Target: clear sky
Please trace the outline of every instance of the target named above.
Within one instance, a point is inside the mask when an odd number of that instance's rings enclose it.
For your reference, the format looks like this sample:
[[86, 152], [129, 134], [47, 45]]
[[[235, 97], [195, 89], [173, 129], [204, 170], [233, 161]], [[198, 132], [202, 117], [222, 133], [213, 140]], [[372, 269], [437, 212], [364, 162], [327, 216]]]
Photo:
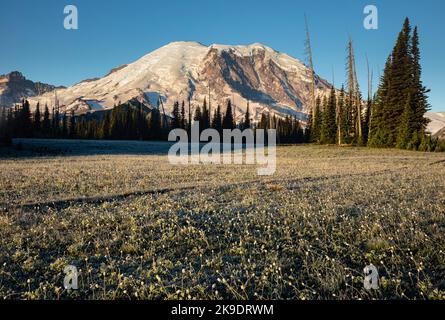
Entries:
[[[207, 45], [215, 43], [230, 44], [247, 44], [259, 42], [304, 61], [304, 14], [308, 16], [312, 37], [315, 69], [318, 74], [331, 82], [334, 77], [337, 88], [344, 82], [346, 45], [349, 35], [354, 41], [359, 79], [365, 97], [367, 93], [365, 54], [374, 70], [374, 89], [379, 74], [401, 28], [405, 16], [409, 17], [413, 25], [418, 25], [420, 33], [424, 83], [431, 89], [430, 102], [434, 111], [445, 111], [445, 87], [443, 79], [445, 70], [445, 18], [445, 0], [320, 0], [314, 1], [284, 0], [115, 0], [0, 0], [0, 75], [15, 70], [21, 71], [28, 79], [59, 85], [71, 85], [84, 79], [102, 76], [114, 67], [131, 62], [150, 52], [172, 41], [197, 41]], [[79, 11], [79, 29], [68, 31], [63, 28], [63, 8], [70, 3], [76, 5]], [[379, 11], [379, 30], [366, 30], [363, 26], [363, 8], [369, 4], [376, 5]]]

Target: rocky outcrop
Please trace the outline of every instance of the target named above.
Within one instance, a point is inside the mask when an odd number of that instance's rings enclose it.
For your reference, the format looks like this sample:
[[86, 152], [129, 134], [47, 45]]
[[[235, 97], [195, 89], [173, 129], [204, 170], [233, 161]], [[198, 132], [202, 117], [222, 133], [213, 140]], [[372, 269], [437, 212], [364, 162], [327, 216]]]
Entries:
[[0, 106], [11, 106], [15, 104], [20, 102], [24, 98], [33, 97], [37, 95], [41, 95], [52, 91], [57, 88], [63, 88], [39, 82], [34, 82], [25, 78], [19, 71], [14, 71], [10, 73], [5, 75], [0, 75]]

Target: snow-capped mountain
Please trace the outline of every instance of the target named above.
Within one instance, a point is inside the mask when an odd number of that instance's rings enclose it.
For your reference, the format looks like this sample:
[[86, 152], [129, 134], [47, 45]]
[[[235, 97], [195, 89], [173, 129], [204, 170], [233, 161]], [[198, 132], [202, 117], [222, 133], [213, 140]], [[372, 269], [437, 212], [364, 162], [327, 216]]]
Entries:
[[[191, 100], [192, 108], [202, 104], [204, 99], [210, 100], [212, 109], [219, 103], [225, 111], [226, 100], [230, 98], [235, 106], [235, 115], [238, 119], [243, 116], [249, 100], [251, 114], [258, 119], [264, 110], [281, 115], [290, 114], [304, 119], [308, 109], [310, 81], [310, 71], [302, 62], [286, 54], [278, 52], [261, 44], [255, 44], [243, 46], [216, 45], [206, 46], [196, 42], [174, 42], [150, 53], [132, 63], [114, 69], [107, 75], [102, 78], [86, 80], [66, 89], [57, 90], [57, 98], [62, 111], [79, 113], [111, 108], [118, 104], [133, 100], [137, 100], [153, 108], [161, 97], [167, 112], [171, 111], [175, 101]], [[54, 105], [55, 96], [53, 92], [29, 99], [32, 107], [37, 103]], [[331, 84], [317, 76], [317, 93], [327, 94]]]
[[52, 91], [58, 87], [51, 85], [38, 82], [34, 82], [25, 78], [19, 71], [14, 71], [10, 73], [5, 75], [0, 75], [0, 106], [10, 106], [20, 102], [21, 99], [31, 97], [42, 94]]
[[427, 112], [425, 115], [426, 118], [430, 120], [427, 130], [433, 135], [435, 135], [440, 131], [445, 128], [445, 112]]

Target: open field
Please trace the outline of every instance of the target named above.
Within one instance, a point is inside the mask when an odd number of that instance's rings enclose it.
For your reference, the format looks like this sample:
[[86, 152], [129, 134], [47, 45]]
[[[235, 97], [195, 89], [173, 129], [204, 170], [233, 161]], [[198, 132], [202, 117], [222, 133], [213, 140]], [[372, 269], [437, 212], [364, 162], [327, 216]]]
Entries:
[[[8, 299], [70, 299], [74, 298], [101, 299], [222, 299], [364, 299], [445, 298], [445, 154], [316, 146], [285, 146], [277, 148], [277, 170], [274, 176], [258, 176], [255, 165], [201, 165], [171, 166], [165, 154], [169, 143], [44, 141], [22, 141], [23, 151], [4, 152], [0, 159], [0, 297]], [[381, 289], [369, 292], [363, 288], [363, 268], [371, 263], [378, 267]], [[79, 291], [63, 290], [64, 267], [71, 264], [79, 268]]]

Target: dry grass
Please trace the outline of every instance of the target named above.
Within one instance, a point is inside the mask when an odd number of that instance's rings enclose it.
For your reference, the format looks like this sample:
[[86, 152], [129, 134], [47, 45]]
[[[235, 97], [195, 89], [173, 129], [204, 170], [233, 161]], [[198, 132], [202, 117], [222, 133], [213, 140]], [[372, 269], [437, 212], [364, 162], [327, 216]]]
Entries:
[[[138, 155], [50, 156], [34, 158], [9, 158], [0, 160], [0, 204], [4, 208], [0, 215], [0, 297], [11, 299], [63, 299], [68, 298], [123, 299], [127, 298], [156, 299], [234, 298], [239, 299], [296, 299], [445, 298], [445, 175], [444, 154], [311, 146], [279, 147], [276, 175], [269, 177], [257, 177], [255, 166], [170, 166], [165, 155]], [[381, 278], [381, 289], [373, 292], [363, 289], [363, 268], [370, 263], [377, 265]], [[63, 269], [69, 263], [80, 269], [79, 290], [69, 292], [63, 289]], [[58, 206], [20, 207], [25, 204], [48, 203], [56, 201]], [[99, 201], [81, 201], [84, 197], [101, 197]]]

